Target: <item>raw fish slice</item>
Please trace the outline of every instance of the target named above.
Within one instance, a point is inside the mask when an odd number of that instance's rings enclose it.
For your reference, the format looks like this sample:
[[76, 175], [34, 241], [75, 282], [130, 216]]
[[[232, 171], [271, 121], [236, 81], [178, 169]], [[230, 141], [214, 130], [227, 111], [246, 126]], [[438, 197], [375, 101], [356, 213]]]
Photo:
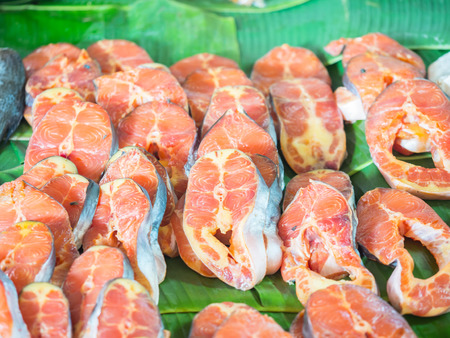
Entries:
[[53, 88], [44, 91], [36, 97], [33, 103], [32, 108], [31, 114], [32, 126], [34, 130], [36, 127], [47, 112], [50, 109], [57, 104], [62, 103], [70, 104], [75, 101], [84, 101], [82, 97], [75, 91], [71, 89], [65, 88]]
[[27, 95], [27, 105], [32, 105], [33, 101], [39, 94], [48, 89], [52, 88], [63, 87], [75, 90], [87, 101], [94, 102], [94, 85], [92, 81], [96, 78], [101, 75], [100, 66], [92, 59], [91, 59], [86, 51], [82, 50], [77, 59], [71, 59], [63, 55], [59, 55], [50, 61], [43, 67], [32, 74], [28, 80], [25, 87]]
[[35, 50], [24, 58], [23, 62], [26, 72], [27, 79], [34, 73], [38, 70], [42, 68], [51, 60], [57, 56], [63, 55], [69, 59], [75, 61], [79, 56], [82, 50], [72, 44], [66, 43], [57, 43], [43, 46]]
[[270, 134], [276, 143], [276, 136], [274, 127], [264, 95], [255, 88], [248, 86], [227, 86], [225, 87], [217, 88], [212, 95], [211, 100], [202, 124], [202, 138], [206, 133], [219, 118], [229, 109], [238, 110], [239, 107], [244, 110], [256, 123]]
[[279, 160], [277, 148], [271, 136], [263, 129], [259, 126], [242, 110], [229, 110], [215, 123], [201, 141], [197, 153], [197, 159], [210, 152], [221, 149], [237, 149], [249, 155], [255, 154], [259, 154], [267, 157], [278, 165], [281, 161]]
[[52, 276], [55, 265], [55, 254], [53, 242], [53, 235], [49, 228], [43, 223], [31, 221], [24, 221], [13, 225], [0, 232], [0, 269], [13, 281], [18, 293], [28, 284], [34, 282], [48, 282]]
[[100, 338], [119, 337], [149, 337], [164, 338], [163, 325], [159, 310], [145, 288], [137, 282], [131, 279], [117, 278], [105, 284], [97, 300], [96, 305], [82, 336], [87, 338], [96, 337]]
[[450, 96], [450, 53], [447, 53], [439, 58], [428, 67], [428, 79], [429, 79], [439, 85], [443, 92]]
[[280, 138], [281, 149], [286, 160], [291, 168], [297, 173], [326, 168], [338, 170], [346, 155], [346, 138], [341, 115], [338, 110], [332, 91], [329, 85], [317, 78], [288, 80], [281, 81], [271, 86], [270, 92], [274, 107], [281, 125]]
[[24, 112], [25, 102], [25, 94], [23, 89], [25, 82], [25, 71], [20, 56], [15, 50], [7, 48], [0, 48], [0, 144], [9, 139], [19, 125]]
[[14, 181], [3, 184], [0, 188], [0, 232], [12, 225], [22, 221], [31, 220], [44, 223], [51, 230], [54, 240], [54, 247], [56, 259], [54, 271], [50, 282], [60, 287], [72, 263], [79, 255], [75, 245], [73, 236], [67, 212], [62, 205], [46, 194], [30, 185], [22, 181], [20, 182]]
[[[357, 209], [359, 222], [356, 240], [370, 254], [368, 258], [374, 258], [386, 265], [396, 265], [387, 283], [387, 290], [390, 302], [399, 311], [403, 314], [411, 313], [417, 316], [436, 316], [450, 311], [450, 229], [429, 205], [420, 199], [406, 192], [394, 189], [378, 188], [366, 193], [359, 201]], [[429, 250], [436, 260], [439, 270], [436, 274], [427, 279], [415, 278], [413, 274], [414, 262], [411, 256], [404, 247], [404, 237], [419, 241]]]
[[290, 333], [284, 331], [282, 327], [273, 319], [267, 315], [263, 315], [253, 308], [240, 307], [231, 313], [217, 329], [214, 335], [215, 338], [226, 338], [230, 337], [243, 338], [250, 338], [254, 337], [269, 338], [273, 337], [286, 338], [290, 338], [292, 337]]
[[52, 197], [64, 207], [68, 213], [71, 226], [73, 230], [74, 239], [77, 249], [81, 247], [83, 236], [91, 224], [97, 205], [99, 194], [99, 187], [97, 183], [78, 174], [68, 174], [51, 179], [41, 190]]
[[78, 258], [74, 262], [68, 274], [63, 286], [63, 290], [69, 300], [71, 317], [75, 335], [77, 338], [85, 327], [95, 305], [102, 288], [109, 280], [120, 277], [133, 279], [134, 275], [132, 268], [127, 258], [120, 249], [106, 246], [93, 246], [87, 250]]
[[17, 178], [16, 181], [24, 181], [35, 187], [39, 189], [41, 188], [49, 181], [53, 178], [61, 176], [67, 174], [77, 174], [78, 171], [74, 163], [64, 157], [58, 156], [51, 156], [38, 162], [32, 167], [22, 175]]
[[19, 308], [17, 292], [13, 282], [0, 270], [0, 337], [17, 338], [28, 338], [30, 335]]
[[283, 202], [283, 210], [285, 210], [294, 198], [298, 190], [305, 187], [310, 184], [311, 180], [320, 181], [330, 185], [339, 191], [345, 197], [352, 209], [355, 209], [355, 198], [352, 183], [349, 176], [345, 172], [326, 169], [320, 169], [308, 172], [297, 175], [290, 180], [286, 187]]
[[167, 102], [158, 102], [154, 101], [141, 105], [119, 122], [118, 130], [119, 144], [121, 148], [128, 146], [139, 146], [145, 149], [155, 156], [166, 169], [174, 188], [177, 197], [181, 197], [186, 190], [187, 182], [187, 177], [185, 169], [191, 159], [196, 138], [197, 131], [194, 122], [187, 112], [178, 106]]
[[302, 338], [304, 337], [303, 332], [304, 320], [305, 310], [301, 310], [303, 311], [299, 312], [297, 316], [296, 316], [291, 324], [289, 331], [293, 338], [294, 337], [298, 338]]
[[153, 62], [149, 55], [144, 49], [133, 42], [119, 39], [111, 40], [106, 39], [98, 41], [87, 48], [89, 55], [99, 63], [103, 74], [109, 74], [120, 71], [124, 71], [135, 68], [140, 65]]
[[70, 317], [69, 304], [67, 299], [60, 288], [48, 283], [33, 283], [26, 286], [22, 291], [19, 297], [19, 307], [32, 338], [67, 338], [72, 337], [72, 329]]
[[245, 304], [229, 302], [225, 302], [221, 303], [214, 303], [209, 305], [199, 312], [193, 319], [189, 336], [191, 338], [212, 338], [217, 330], [220, 326], [232, 313], [238, 309], [251, 309], [251, 307]]
[[184, 232], [183, 225], [183, 215], [185, 203], [185, 194], [179, 200], [175, 209], [171, 217], [171, 224], [176, 239], [178, 250], [180, 256], [187, 266], [201, 275], [205, 277], [214, 278], [216, 277], [214, 273], [209, 269], [206, 266], [198, 257], [193, 250]]
[[158, 226], [154, 226], [154, 218], [159, 216], [153, 214], [150, 200], [146, 191], [131, 179], [118, 179], [100, 186], [100, 194], [98, 206], [91, 226], [84, 236], [82, 248], [87, 249], [95, 245], [106, 245], [120, 248], [127, 255], [135, 274], [135, 279], [148, 289], [156, 303], [159, 296], [158, 284], [164, 280], [166, 269], [166, 265], [158, 243]]
[[307, 337], [417, 337], [409, 325], [407, 321], [386, 302], [376, 295], [365, 288], [353, 285], [344, 284], [342, 285], [333, 285], [312, 294], [306, 306], [306, 312], [304, 320], [303, 334]]
[[281, 187], [279, 183], [278, 167], [273, 161], [263, 155], [255, 154], [250, 157], [257, 168], [269, 189], [269, 204], [266, 211], [266, 224], [264, 228], [264, 234], [266, 249], [267, 267], [266, 274], [269, 275], [273, 274], [279, 270], [282, 262], [282, 249], [281, 251], [282, 242], [277, 232], [277, 226], [280, 216], [280, 203], [283, 195]]
[[60, 103], [49, 110], [35, 129], [28, 146], [25, 158], [24, 171], [28, 170], [39, 161], [50, 156], [58, 155], [69, 159], [77, 166], [79, 174], [98, 182], [107, 162], [111, 155], [115, 153], [117, 145], [114, 131], [107, 112], [98, 105], [90, 102], [74, 102], [70, 104]]
[[[339, 191], [327, 184], [317, 181], [312, 181], [308, 186], [299, 190], [294, 199], [284, 211], [278, 224], [279, 234], [284, 243], [283, 249], [284, 253], [281, 271], [283, 279], [288, 282], [296, 281], [296, 293], [301, 303], [305, 305], [310, 295], [314, 292], [334, 284], [353, 284], [363, 286], [375, 293], [378, 291], [373, 275], [364, 266], [356, 250], [353, 234], [352, 211], [346, 199]], [[344, 277], [341, 271], [346, 271], [351, 280], [333, 280]]]
[[[100, 184], [104, 184], [119, 178], [131, 178], [143, 188], [146, 190], [152, 203], [153, 212], [160, 216], [155, 217], [155, 221], [159, 227], [159, 234], [158, 238], [162, 252], [172, 255], [176, 254], [176, 246], [175, 239], [170, 237], [174, 237], [172, 230], [161, 230], [165, 227], [172, 226], [169, 224], [171, 215], [175, 209], [176, 197], [166, 171], [153, 155], [149, 154], [145, 149], [137, 147], [126, 147], [121, 149], [110, 159], [105, 173]], [[162, 236], [170, 236], [166, 237], [162, 238]]]
[[221, 67], [234, 68], [239, 69], [238, 64], [234, 61], [230, 59], [216, 55], [207, 53], [200, 53], [186, 58], [179, 61], [170, 67], [170, 71], [176, 78], [180, 84], [183, 84], [188, 76], [192, 73], [198, 70], [206, 70], [210, 68]]
[[326, 52], [334, 56], [337, 56], [342, 53], [343, 55], [342, 62], [344, 67], [346, 67], [352, 58], [359, 55], [369, 53], [389, 56], [399, 60], [410, 64], [415, 67], [420, 71], [421, 75], [420, 77], [424, 77], [425, 73], [425, 66], [423, 60], [415, 53], [409, 49], [403, 46], [393, 39], [381, 33], [369, 33], [369, 34], [356, 38], [341, 38], [331, 42], [324, 48]]
[[104, 108], [108, 112], [115, 127], [117, 126], [120, 120], [139, 106], [150, 101], [166, 102], [170, 102], [179, 106], [188, 111], [188, 103], [186, 95], [182, 88], [174, 77], [170, 74], [163, 70], [158, 69], [140, 68], [137, 68], [123, 72], [119, 72], [109, 75], [102, 76], [94, 80], [96, 91], [96, 102]]
[[260, 90], [265, 96], [269, 96], [269, 87], [275, 83], [284, 80], [303, 78], [317, 78], [331, 85], [331, 80], [325, 67], [313, 52], [307, 49], [299, 47], [292, 47], [284, 43], [282, 46], [276, 47], [255, 62], [252, 72], [251, 78], [256, 88]]
[[266, 212], [269, 201], [269, 191], [256, 167], [248, 156], [236, 149], [227, 149], [208, 153], [195, 163], [190, 172], [183, 217], [183, 226], [184, 232], [195, 254], [216, 276], [224, 282], [240, 290], [248, 290], [261, 281], [266, 272], [267, 263], [265, 257], [264, 229], [266, 221]]
[[378, 95], [389, 85], [397, 81], [423, 77], [423, 74], [415, 67], [408, 63], [399, 60], [389, 56], [378, 55], [374, 54], [365, 54], [353, 57], [348, 64], [344, 74], [343, 83], [348, 90], [355, 95], [360, 97], [365, 113], [367, 113], [370, 107], [374, 102]]
[[233, 86], [237, 85], [252, 86], [252, 82], [250, 81], [242, 70], [234, 68], [220, 67], [215, 68], [201, 69], [196, 71], [189, 75], [183, 85], [185, 91], [188, 98], [192, 117], [195, 120], [197, 127], [200, 127], [204, 118], [212, 96], [215, 90], [215, 89], [226, 86]]
[[[377, 99], [370, 109], [366, 123], [366, 138], [373, 161], [391, 187], [407, 191], [422, 198], [435, 199], [450, 199], [450, 102], [438, 86], [428, 80], [416, 79], [396, 82], [387, 88]], [[391, 152], [399, 130], [410, 122], [417, 122], [423, 128], [427, 130], [431, 149], [431, 154], [436, 168], [426, 168], [414, 165], [397, 159]]]

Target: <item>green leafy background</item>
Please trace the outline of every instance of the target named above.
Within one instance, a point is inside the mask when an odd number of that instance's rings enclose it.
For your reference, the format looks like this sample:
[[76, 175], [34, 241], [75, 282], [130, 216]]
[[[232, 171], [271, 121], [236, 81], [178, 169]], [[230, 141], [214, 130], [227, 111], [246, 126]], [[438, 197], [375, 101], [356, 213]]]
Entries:
[[[266, 8], [241, 7], [224, 0], [158, 0], [150, 1], [100, 0], [21, 1], [0, 5], [0, 47], [12, 47], [24, 56], [41, 45], [64, 41], [85, 47], [98, 40], [106, 38], [124, 38], [134, 41], [145, 48], [155, 61], [170, 65], [183, 58], [199, 52], [214, 53], [237, 60], [248, 74], [254, 62], [273, 47], [283, 43], [310, 48], [327, 64], [335, 88], [341, 83], [342, 68], [338, 60], [325, 54], [322, 47], [330, 41], [343, 36], [353, 37], [376, 31], [386, 33], [420, 54], [428, 64], [450, 50], [450, 19], [450, 2], [443, 0], [396, 0], [369, 0], [365, 1], [347, 0], [266, 0]], [[252, 290], [244, 292], [236, 290], [215, 279], [204, 278], [187, 268], [179, 258], [167, 259], [168, 267], [167, 279], [161, 284], [160, 310], [166, 327], [174, 337], [184, 337], [188, 335], [193, 316], [210, 303], [225, 301], [244, 302], [271, 316], [287, 330], [294, 317], [302, 308], [295, 295], [295, 287], [284, 283], [279, 273], [267, 277]], [[351, 175], [357, 197], [376, 187], [388, 187], [372, 162], [364, 136], [364, 121], [346, 126], [348, 157], [341, 168]], [[8, 142], [0, 148], [0, 184], [11, 180], [22, 174], [24, 156], [31, 131], [24, 121], [19, 129]], [[450, 313], [432, 318], [405, 317], [419, 337], [450, 337]], [[427, 278], [437, 271], [435, 260], [420, 244], [407, 240], [406, 246], [415, 259], [415, 277]], [[365, 259], [365, 263], [375, 276], [383, 298], [387, 300], [386, 283], [393, 269]], [[448, 225], [450, 221], [449, 201], [427, 201]], [[429, 154], [418, 154], [407, 160], [428, 167], [433, 167]], [[286, 182], [293, 176], [293, 172], [286, 167]]]

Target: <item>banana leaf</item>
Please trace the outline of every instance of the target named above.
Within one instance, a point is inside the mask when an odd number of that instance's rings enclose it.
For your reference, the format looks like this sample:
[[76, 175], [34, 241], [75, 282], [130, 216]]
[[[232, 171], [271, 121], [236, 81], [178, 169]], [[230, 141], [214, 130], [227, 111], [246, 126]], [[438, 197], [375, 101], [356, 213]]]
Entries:
[[[298, 1], [266, 0], [266, 8], [240, 7], [225, 0], [176, 1], [170, 0], [140, 1], [110, 0], [76, 1], [72, 0], [54, 1], [39, 1], [40, 5], [0, 6], [0, 45], [15, 48], [24, 56], [39, 46], [53, 42], [66, 41], [84, 47], [101, 38], [123, 38], [132, 40], [144, 47], [156, 61], [169, 65], [182, 58], [200, 52], [216, 53], [237, 60], [248, 73], [255, 61], [274, 46], [286, 43], [312, 48], [327, 64], [335, 88], [341, 84], [342, 67], [337, 58], [327, 57], [321, 48], [331, 40], [343, 36], [359, 36], [371, 31], [381, 31], [414, 48], [428, 64], [450, 50], [450, 27], [446, 15], [450, 10], [450, 3], [443, 1], [399, 1], [373, 0], [369, 2], [322, 0]], [[215, 279], [204, 278], [192, 271], [178, 258], [167, 258], [167, 278], [161, 285], [160, 309], [166, 329], [170, 330], [173, 337], [187, 337], [194, 315], [212, 302], [231, 301], [245, 303], [271, 316], [287, 330], [294, 316], [303, 308], [295, 296], [295, 287], [284, 282], [279, 273], [267, 277], [253, 289], [245, 292], [236, 290]], [[341, 168], [351, 175], [357, 200], [367, 191], [377, 187], [388, 187], [371, 159], [365, 139], [364, 122], [346, 125], [348, 157]], [[32, 130], [23, 122], [19, 129], [7, 143], [0, 148], [0, 183], [9, 181], [21, 175], [26, 148]], [[431, 318], [405, 317], [419, 337], [450, 337], [450, 314]], [[416, 242], [406, 240], [406, 247], [415, 260], [414, 275], [419, 278], [427, 278], [437, 271], [435, 260], [428, 251]], [[364, 258], [364, 262], [376, 277], [382, 297], [387, 300], [386, 283], [393, 269]], [[447, 224], [450, 224], [449, 201], [427, 201]], [[433, 165], [429, 154], [418, 154], [406, 160], [428, 167]], [[294, 177], [294, 172], [286, 165], [285, 182]]]

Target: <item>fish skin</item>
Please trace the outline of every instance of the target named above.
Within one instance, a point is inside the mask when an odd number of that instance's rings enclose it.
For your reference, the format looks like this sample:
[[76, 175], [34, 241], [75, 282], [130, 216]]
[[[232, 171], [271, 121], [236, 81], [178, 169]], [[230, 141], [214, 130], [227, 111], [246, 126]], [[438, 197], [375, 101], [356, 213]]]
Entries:
[[89, 182], [88, 186], [86, 190], [86, 195], [83, 208], [76, 226], [73, 230], [74, 240], [78, 250], [82, 245], [83, 236], [89, 228], [92, 222], [98, 202], [100, 189], [98, 184], [91, 179], [87, 178]]
[[[10, 337], [11, 338], [29, 338], [30, 335], [19, 308], [17, 291], [12, 281], [0, 269], [0, 282], [4, 288], [5, 294], [6, 294], [7, 304], [10, 311], [13, 323], [12, 331]], [[5, 309], [1, 309], [2, 311]]]
[[21, 59], [18, 53], [12, 49], [8, 48], [0, 48], [0, 144], [7, 141], [19, 125], [22, 118], [25, 105], [25, 92], [24, 88], [25, 84], [25, 70]]

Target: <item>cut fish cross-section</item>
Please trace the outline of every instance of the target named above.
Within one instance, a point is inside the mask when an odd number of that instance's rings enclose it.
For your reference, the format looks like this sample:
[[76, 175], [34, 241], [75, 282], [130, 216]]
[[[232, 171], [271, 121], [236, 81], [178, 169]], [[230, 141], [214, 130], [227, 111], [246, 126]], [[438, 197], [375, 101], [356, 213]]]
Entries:
[[71, 103], [60, 103], [49, 110], [35, 129], [28, 146], [25, 158], [24, 170], [27, 170], [39, 161], [50, 156], [58, 155], [69, 159], [77, 166], [79, 174], [98, 182], [108, 160], [117, 150], [117, 141], [108, 114], [103, 108], [96, 104], [88, 102], [75, 102]]
[[0, 232], [0, 269], [12, 280], [16, 287], [18, 293], [28, 284], [34, 282], [47, 282], [51, 279], [55, 265], [55, 254], [52, 233], [46, 225], [40, 222], [28, 221], [24, 221], [13, 225]]
[[286, 80], [278, 82], [270, 87], [271, 98], [281, 126], [280, 135], [280, 143], [283, 154], [290, 167], [297, 173], [305, 172], [317, 169], [339, 169], [346, 155], [346, 137], [342, 118], [339, 112], [330, 86], [319, 79], [306, 79]]
[[63, 286], [63, 290], [69, 299], [72, 324], [74, 329], [75, 337], [78, 337], [86, 325], [95, 305], [102, 288], [108, 281], [117, 278], [128, 278], [133, 279], [134, 275], [132, 268], [127, 258], [120, 249], [106, 246], [93, 246], [87, 250], [78, 258], [74, 262], [68, 274]]
[[19, 305], [25, 322], [31, 334], [31, 338], [67, 338], [72, 336], [72, 329], [70, 317], [69, 304], [67, 299], [60, 288], [48, 283], [31, 283], [24, 288], [21, 293], [19, 299]]
[[[373, 258], [386, 265], [396, 265], [387, 283], [387, 290], [390, 301], [397, 310], [404, 314], [412, 313], [417, 316], [436, 316], [450, 311], [450, 229], [427, 203], [407, 192], [394, 189], [378, 188], [365, 193], [358, 203], [357, 210], [359, 222], [356, 239], [368, 254], [369, 258]], [[411, 256], [404, 247], [404, 237], [419, 241], [426, 247], [435, 258], [439, 269], [437, 273], [426, 279], [415, 278], [413, 274], [414, 262]]]
[[248, 290], [261, 281], [266, 272], [267, 265], [264, 239], [263, 235], [266, 219], [266, 211], [269, 201], [269, 190], [251, 159], [239, 150], [229, 149], [211, 152], [200, 158], [191, 169], [190, 173], [183, 217], [183, 228], [186, 236], [193, 250], [199, 259], [220, 279], [226, 283], [240, 290]]
[[91, 226], [84, 236], [83, 247], [87, 249], [95, 245], [106, 245], [120, 248], [127, 255], [135, 274], [135, 279], [145, 286], [157, 303], [159, 295], [158, 284], [164, 280], [166, 269], [165, 261], [158, 243], [158, 226], [155, 226], [154, 218], [161, 216], [153, 214], [150, 200], [146, 191], [131, 179], [117, 179], [100, 186], [100, 196], [96, 212]]
[[147, 68], [136, 68], [126, 71], [102, 76], [94, 80], [96, 91], [96, 102], [104, 108], [108, 112], [115, 127], [118, 125], [119, 121], [129, 113], [139, 106], [150, 101], [166, 102], [170, 102], [179, 106], [188, 112], [188, 103], [186, 95], [179, 83], [172, 75], [163, 70]]
[[44, 223], [51, 230], [54, 240], [54, 247], [56, 259], [55, 268], [50, 282], [60, 287], [71, 265], [75, 259], [79, 255], [75, 245], [68, 214], [64, 207], [55, 200], [43, 192], [24, 182], [13, 181], [3, 184], [0, 188], [0, 231], [1, 231], [16, 223], [28, 220], [32, 220]]
[[[284, 252], [281, 270], [283, 279], [288, 282], [295, 281], [297, 297], [304, 306], [310, 295], [314, 292], [330, 285], [348, 283], [362, 286], [377, 294], [378, 291], [374, 276], [363, 265], [361, 258], [357, 252], [354, 237], [354, 228], [352, 210], [344, 196], [334, 188], [322, 182], [312, 181], [308, 186], [300, 189], [282, 215], [278, 224], [279, 234], [284, 243]], [[337, 280], [348, 274], [352, 281]]]

